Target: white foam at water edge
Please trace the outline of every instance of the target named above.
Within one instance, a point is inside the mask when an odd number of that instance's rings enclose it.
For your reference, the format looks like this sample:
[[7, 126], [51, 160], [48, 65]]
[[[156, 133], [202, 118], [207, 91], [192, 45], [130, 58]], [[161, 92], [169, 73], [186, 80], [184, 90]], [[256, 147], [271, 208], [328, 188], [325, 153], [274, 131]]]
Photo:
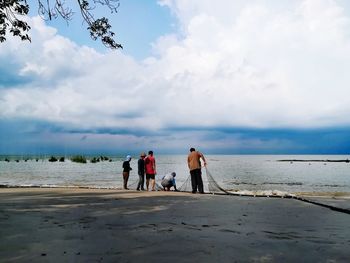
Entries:
[[89, 186], [71, 185], [65, 185], [47, 184], [1, 184], [0, 186], [4, 188], [68, 188], [75, 189], [73, 188], [90, 189], [104, 189], [109, 190], [107, 189], [113, 190], [122, 189], [119, 187], [107, 187], [93, 186]]
[[45, 184], [41, 185], [35, 184], [1, 184], [2, 187], [9, 188], [56, 188], [61, 187], [63, 186], [53, 185]]
[[108, 187], [94, 186], [90, 186], [72, 185], [41, 185], [38, 187], [47, 188], [70, 188], [75, 189], [73, 188], [86, 189], [95, 189], [114, 190], [119, 189], [121, 188], [113, 187]]
[[270, 197], [268, 196], [281, 197], [295, 197], [295, 195], [288, 192], [281, 191], [277, 190], [258, 190], [254, 191], [250, 190], [242, 190], [238, 191], [233, 191], [235, 192], [230, 191], [229, 193], [232, 193], [237, 195], [254, 196], [265, 196]]
[[43, 185], [39, 185], [39, 187], [46, 188], [57, 188], [60, 186], [56, 185], [44, 184]]

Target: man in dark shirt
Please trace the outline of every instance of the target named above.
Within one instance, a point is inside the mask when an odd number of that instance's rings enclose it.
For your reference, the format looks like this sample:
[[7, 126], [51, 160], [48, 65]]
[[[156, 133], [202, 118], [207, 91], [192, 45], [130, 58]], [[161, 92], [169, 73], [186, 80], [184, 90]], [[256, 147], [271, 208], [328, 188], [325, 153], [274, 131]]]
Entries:
[[137, 189], [139, 192], [141, 188], [142, 192], [144, 190], [144, 186], [145, 168], [145, 163], [144, 158], [145, 160], [146, 154], [143, 152], [142, 152], [138, 161], [138, 168], [139, 182], [137, 188]]
[[132, 170], [132, 168], [130, 166], [131, 156], [129, 155], [128, 154], [124, 162], [123, 163], [123, 186], [125, 190], [128, 190], [127, 185], [128, 180], [129, 178], [130, 170]]

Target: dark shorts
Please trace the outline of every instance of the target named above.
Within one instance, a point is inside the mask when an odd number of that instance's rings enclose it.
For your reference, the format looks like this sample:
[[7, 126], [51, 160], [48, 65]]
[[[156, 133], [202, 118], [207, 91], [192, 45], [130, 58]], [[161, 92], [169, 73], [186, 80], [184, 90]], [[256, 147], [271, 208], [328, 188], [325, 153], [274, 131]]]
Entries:
[[146, 174], [146, 178], [147, 180], [152, 179], [154, 180], [155, 178], [155, 174]]

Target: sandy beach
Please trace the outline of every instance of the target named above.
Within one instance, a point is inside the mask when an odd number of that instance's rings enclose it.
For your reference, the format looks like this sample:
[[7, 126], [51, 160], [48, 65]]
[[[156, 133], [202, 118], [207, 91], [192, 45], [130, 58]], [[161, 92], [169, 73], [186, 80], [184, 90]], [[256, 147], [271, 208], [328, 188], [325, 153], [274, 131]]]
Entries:
[[324, 207], [292, 199], [280, 198], [249, 197], [190, 194], [175, 192], [147, 192], [83, 189], [55, 188], [13, 188], [0, 190], [0, 262], [7, 262], [232, 262], [350, 262], [350, 215], [332, 210]]

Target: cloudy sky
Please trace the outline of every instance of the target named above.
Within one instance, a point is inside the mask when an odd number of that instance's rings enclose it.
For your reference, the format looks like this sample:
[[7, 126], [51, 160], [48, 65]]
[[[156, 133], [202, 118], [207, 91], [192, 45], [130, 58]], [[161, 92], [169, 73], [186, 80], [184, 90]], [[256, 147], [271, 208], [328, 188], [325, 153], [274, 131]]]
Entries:
[[347, 71], [350, 67], [350, 3], [344, 0], [233, 0], [219, 0], [215, 2], [208, 0], [163, 0], [155, 1], [120, 0], [119, 12], [110, 17], [118, 40], [125, 46], [123, 50], [112, 51], [91, 40], [77, 13], [68, 26], [62, 21], [42, 21], [33, 6], [30, 19], [32, 44], [8, 37], [7, 42], [0, 44], [0, 154], [17, 153], [117, 153], [145, 151], [151, 149], [159, 153], [186, 153], [191, 145], [207, 153], [350, 154], [350, 75]]

